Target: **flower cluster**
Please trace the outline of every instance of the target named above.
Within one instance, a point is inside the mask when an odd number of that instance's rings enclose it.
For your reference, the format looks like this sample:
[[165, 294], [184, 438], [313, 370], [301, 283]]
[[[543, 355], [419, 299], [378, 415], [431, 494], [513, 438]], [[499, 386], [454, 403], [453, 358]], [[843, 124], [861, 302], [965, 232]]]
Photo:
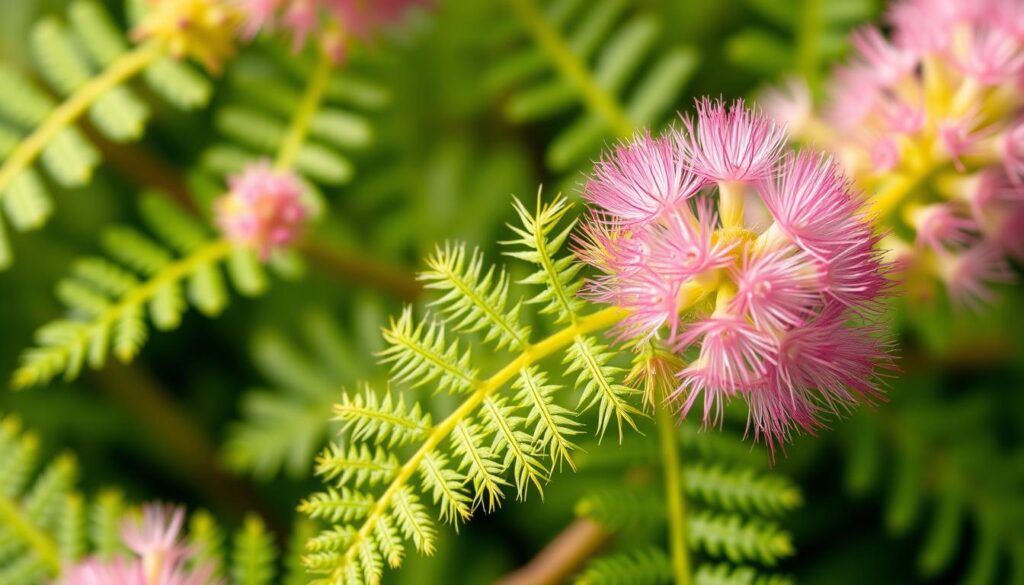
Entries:
[[344, 60], [348, 43], [354, 38], [365, 42], [380, 28], [401, 19], [409, 8], [418, 5], [427, 5], [429, 0], [236, 0], [245, 15], [244, 37], [251, 38], [264, 31], [284, 29], [291, 33], [296, 50], [301, 48], [312, 33], [319, 31], [318, 39], [326, 53], [338, 62]]
[[630, 313], [620, 326], [622, 338], [639, 343], [654, 340], [693, 360], [677, 374], [680, 383], [674, 395], [684, 415], [701, 400], [704, 423], [719, 423], [723, 403], [738, 395], [750, 405], [749, 429], [772, 446], [797, 430], [815, 431], [824, 411], [835, 411], [879, 393], [875, 369], [890, 364], [885, 349], [871, 322], [888, 287], [872, 228], [844, 177], [830, 159], [811, 153], [782, 153], [786, 132], [739, 101], [730, 106], [706, 100], [698, 104], [697, 120], [684, 119], [684, 129], [655, 138], [643, 134], [598, 163], [584, 195], [595, 208], [579, 243], [581, 257], [604, 273], [590, 282], [586, 293], [595, 300], [627, 309]]
[[60, 585], [214, 585], [220, 582], [213, 578], [213, 568], [207, 565], [187, 569], [190, 560], [188, 551], [179, 541], [179, 536], [184, 520], [184, 509], [154, 505], [144, 507], [141, 520], [129, 519], [122, 528], [122, 539], [135, 556], [129, 559], [119, 557], [108, 560], [90, 558], [70, 568], [60, 581]]
[[993, 299], [993, 284], [1012, 280], [1009, 258], [1024, 259], [1024, 93], [1024, 5], [1018, 0], [904, 0], [893, 5], [888, 16], [893, 31], [888, 38], [877, 28], [862, 29], [853, 35], [854, 57], [834, 73], [830, 103], [818, 117], [813, 113], [807, 89], [796, 86], [770, 94], [765, 106], [775, 117], [788, 123], [796, 138], [831, 149], [872, 200], [872, 204], [892, 232], [885, 245], [894, 250], [908, 280], [913, 290], [934, 291], [933, 282], [942, 282], [958, 305], [976, 306]]
[[205, 66], [209, 71], [219, 72], [224, 60], [235, 53], [235, 37], [242, 18], [242, 13], [223, 0], [149, 0], [149, 9], [133, 34], [137, 40], [152, 40], [165, 44], [176, 58], [192, 57]]
[[264, 261], [273, 251], [291, 242], [299, 235], [308, 215], [308, 211], [302, 200], [303, 187], [293, 172], [275, 172], [266, 161], [248, 166], [239, 174], [229, 178], [229, 192], [215, 202], [216, 220], [225, 237], [236, 243], [256, 250]]

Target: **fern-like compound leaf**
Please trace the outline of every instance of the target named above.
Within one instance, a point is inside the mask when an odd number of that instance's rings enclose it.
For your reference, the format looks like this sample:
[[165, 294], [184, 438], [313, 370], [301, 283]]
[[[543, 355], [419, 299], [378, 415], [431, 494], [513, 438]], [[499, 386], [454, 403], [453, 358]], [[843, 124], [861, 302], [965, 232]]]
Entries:
[[430, 414], [422, 412], [419, 403], [414, 403], [410, 408], [406, 407], [404, 397], [398, 393], [397, 398], [390, 392], [384, 394], [383, 398], [379, 398], [373, 390], [367, 386], [363, 391], [352, 396], [344, 394], [340, 403], [335, 406], [336, 420], [340, 421], [354, 441], [372, 441], [379, 445], [385, 445], [390, 448], [420, 439], [431, 429]]
[[374, 502], [372, 495], [343, 487], [339, 489], [330, 488], [326, 491], [314, 494], [300, 504], [299, 510], [315, 518], [323, 518], [333, 522], [346, 521], [362, 518], [369, 512]]
[[659, 549], [651, 547], [634, 549], [621, 553], [604, 556], [593, 561], [587, 567], [575, 580], [576, 585], [669, 585], [673, 579], [671, 562], [666, 553]]
[[509, 96], [504, 108], [507, 117], [516, 122], [531, 122], [569, 117], [572, 121], [551, 140], [545, 156], [547, 164], [556, 171], [565, 171], [588, 160], [613, 137], [628, 138], [636, 128], [658, 126], [673, 109], [684, 86], [695, 73], [699, 58], [693, 47], [672, 45], [673, 40], [662, 29], [655, 15], [630, 11], [629, 3], [621, 0], [569, 1], [538, 3], [533, 0], [507, 0], [523, 31], [535, 42], [524, 47], [518, 42], [508, 56], [497, 61], [486, 82], [497, 92]]
[[[217, 315], [228, 301], [221, 265], [240, 255], [254, 256], [254, 251], [236, 248], [226, 240], [213, 238], [199, 223], [159, 195], [151, 194], [141, 200], [140, 211], [149, 228], [159, 236], [161, 244], [131, 228], [116, 228], [103, 238], [105, 247], [111, 252], [111, 258], [86, 258], [74, 264], [72, 275], [57, 286], [57, 296], [67, 308], [67, 317], [44, 325], [35, 336], [36, 346], [25, 351], [12, 382], [16, 388], [45, 384], [61, 373], [68, 380], [75, 378], [85, 364], [97, 369], [103, 366], [110, 351], [122, 362], [132, 361], [148, 337], [148, 319], [161, 330], [176, 328], [189, 303], [208, 315]], [[253, 293], [251, 273], [241, 281], [238, 270], [230, 271], [237, 289]], [[250, 271], [262, 271], [254, 257], [250, 259]]]
[[541, 305], [541, 314], [556, 314], [556, 323], [572, 323], [583, 304], [576, 294], [583, 282], [576, 277], [582, 266], [570, 256], [557, 258], [557, 254], [575, 225], [575, 220], [559, 227], [571, 206], [565, 198], [560, 196], [550, 203], [542, 204], [538, 195], [538, 207], [536, 213], [529, 212], [520, 200], [515, 199], [513, 205], [522, 225], [508, 225], [519, 238], [504, 242], [510, 249], [506, 254], [538, 266], [537, 271], [522, 280], [520, 284], [539, 285], [541, 290], [527, 302]]
[[[5, 101], [0, 107], [0, 206], [15, 229], [20, 231], [41, 228], [53, 211], [53, 201], [35, 166], [37, 159], [57, 184], [63, 187], [79, 187], [88, 183], [101, 159], [100, 151], [74, 124], [86, 113], [100, 134], [115, 142], [133, 141], [141, 137], [152, 116], [151, 106], [124, 83], [141, 72], [153, 92], [180, 108], [191, 109], [205, 105], [212, 93], [209, 81], [186, 65], [170, 60], [162, 46], [147, 44], [132, 49], [126, 36], [101, 3], [94, 0], [76, 0], [68, 5], [66, 20], [48, 15], [31, 29], [29, 48], [38, 74], [54, 92], [66, 100], [59, 105], [20, 73], [8, 68], [0, 68], [0, 84], [5, 90]], [[0, 269], [9, 265], [12, 258], [0, 218]]]
[[610, 365], [611, 354], [606, 345], [601, 345], [591, 336], [579, 336], [567, 351], [565, 361], [568, 373], [577, 373], [577, 386], [584, 388], [579, 402], [583, 410], [597, 405], [599, 421], [597, 431], [598, 435], [603, 435], [613, 417], [616, 421], [620, 442], [622, 437], [624, 423], [636, 430], [635, 417], [642, 416], [642, 412], [630, 403], [631, 395], [639, 394], [636, 390], [614, 381], [622, 376], [623, 368]]
[[357, 488], [367, 484], [371, 486], [379, 484], [392, 478], [398, 469], [399, 464], [396, 456], [379, 447], [372, 450], [366, 443], [359, 445], [352, 445], [347, 451], [337, 445], [331, 445], [321, 453], [316, 462], [316, 473], [328, 479], [334, 479], [339, 486], [350, 485]]
[[579, 434], [580, 423], [576, 419], [576, 413], [572, 410], [556, 403], [553, 398], [562, 389], [559, 385], [548, 383], [546, 374], [535, 367], [522, 369], [513, 387], [519, 390], [515, 400], [526, 409], [527, 414], [525, 424], [534, 426], [532, 437], [535, 449], [539, 452], [547, 451], [553, 467], [565, 461], [575, 471], [575, 465], [571, 453], [578, 447], [572, 441], [573, 435]]
[[722, 465], [693, 464], [684, 469], [684, 488], [687, 495], [723, 510], [748, 513], [756, 513], [768, 516], [775, 516], [794, 509], [802, 503], [802, 497], [798, 488], [787, 478], [778, 474], [763, 474], [749, 468], [730, 469]]
[[697, 567], [694, 576], [695, 585], [793, 585], [793, 579], [782, 575], [762, 573], [751, 567], [745, 566], [733, 566], [726, 563], [713, 564], [705, 563]]
[[273, 582], [275, 571], [274, 565], [276, 560], [277, 553], [272, 536], [258, 517], [250, 515], [245, 518], [243, 525], [235, 535], [232, 556], [232, 582], [241, 585], [268, 585]]
[[547, 480], [548, 474], [536, 451], [534, 438], [525, 431], [526, 419], [503, 397], [488, 397], [483, 404], [484, 415], [489, 421], [489, 426], [495, 429], [492, 445], [492, 449], [497, 455], [504, 455], [503, 467], [513, 469], [514, 484], [517, 489], [518, 499], [524, 499], [531, 483], [541, 495], [543, 491], [542, 483]]
[[471, 514], [469, 505], [472, 497], [464, 491], [465, 476], [449, 466], [448, 458], [439, 453], [427, 453], [421, 461], [419, 469], [421, 474], [423, 488], [425, 492], [430, 492], [435, 503], [439, 506], [441, 511], [440, 516], [442, 521], [453, 523], [467, 520]]
[[[409, 541], [421, 554], [433, 552], [438, 522], [428, 513], [427, 502], [437, 507], [439, 522], [465, 522], [478, 507], [490, 512], [501, 503], [505, 487], [514, 488], [520, 500], [532, 489], [540, 493], [556, 467], [566, 461], [573, 467], [574, 436], [580, 433], [576, 412], [555, 399], [560, 387], [540, 365], [545, 358], [566, 351], [572, 364], [590, 360], [574, 377], [587, 405], [606, 403], [622, 394], [621, 370], [611, 365], [604, 347], [593, 342], [591, 335], [623, 319], [624, 312], [615, 308], [588, 315], [577, 315], [578, 266], [557, 254], [568, 233], [555, 227], [567, 208], [561, 199], [551, 206], [540, 206], [540, 217], [528, 216], [517, 234], [528, 243], [510, 253], [535, 265], [531, 284], [557, 283], [559, 294], [543, 301], [541, 311], [566, 328], [532, 344], [518, 314], [530, 305], [509, 302], [513, 284], [502, 268], [485, 266], [482, 255], [457, 244], [439, 248], [428, 264], [427, 285], [443, 293], [436, 306], [446, 321], [428, 317], [416, 322], [409, 307], [383, 331], [387, 347], [378, 354], [389, 368], [393, 385], [411, 388], [426, 386], [457, 393], [461, 401], [447, 416], [432, 425], [418, 405], [408, 408], [400, 391], [389, 391], [380, 396], [369, 390], [345, 395], [335, 409], [342, 424], [342, 441], [327, 451], [317, 471], [331, 484], [346, 476], [373, 494], [360, 494], [358, 511], [350, 506], [353, 493], [331, 487], [303, 503], [304, 511], [323, 517], [337, 516], [341, 524], [313, 539], [305, 564], [310, 571], [327, 575], [318, 584], [380, 579], [378, 568], [399, 564]], [[470, 350], [476, 341], [511, 352], [507, 362], [487, 378], [481, 377]], [[367, 465], [385, 479], [359, 483], [360, 471], [341, 471], [345, 464], [354, 462], [356, 470]], [[623, 421], [634, 413], [624, 402], [601, 411], [607, 421], [618, 412]], [[392, 451], [410, 443], [398, 456]], [[586, 349], [572, 350], [577, 343]]]
[[389, 327], [384, 330], [384, 338], [391, 345], [379, 354], [383, 362], [390, 365], [392, 378], [398, 383], [409, 383], [415, 387], [434, 383], [437, 392], [461, 393], [470, 391], [476, 384], [477, 370], [471, 366], [471, 355], [468, 349], [460, 350], [458, 340], [447, 343], [445, 327], [441, 323], [430, 320], [414, 324], [411, 307], [407, 307], [398, 320], [392, 320]]
[[487, 443], [488, 427], [469, 419], [460, 422], [454, 429], [452, 435], [453, 453], [460, 458], [459, 469], [471, 480], [475, 499], [473, 506], [481, 505], [485, 511], [490, 512], [497, 508], [503, 496], [503, 488], [509, 485], [503, 477], [505, 467]]
[[724, 557], [734, 562], [754, 561], [770, 566], [774, 565], [781, 559], [792, 555], [794, 551], [790, 535], [773, 522], [756, 519], [748, 520], [736, 515], [701, 512], [688, 517], [688, 535], [691, 548], [699, 548], [713, 557]]
[[431, 303], [442, 311], [451, 323], [453, 331], [470, 332], [485, 331], [485, 342], [493, 341], [498, 349], [508, 347], [513, 350], [522, 350], [528, 343], [530, 329], [520, 323], [521, 302], [517, 302], [509, 309], [508, 304], [508, 293], [510, 280], [506, 272], [492, 265], [484, 272], [485, 256], [477, 249], [467, 253], [466, 245], [447, 245], [439, 247], [427, 261], [428, 270], [420, 274], [420, 279], [427, 283], [427, 288], [441, 290], [444, 296]]

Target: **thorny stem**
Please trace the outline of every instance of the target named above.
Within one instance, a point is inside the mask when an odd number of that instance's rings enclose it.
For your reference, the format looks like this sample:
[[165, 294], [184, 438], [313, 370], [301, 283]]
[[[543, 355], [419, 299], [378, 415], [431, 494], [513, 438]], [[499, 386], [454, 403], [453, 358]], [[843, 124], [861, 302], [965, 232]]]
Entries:
[[94, 102], [110, 90], [126, 81], [166, 54], [165, 46], [159, 43], [151, 42], [141, 45], [117, 59], [100, 75], [80, 87], [66, 100], [49, 114], [43, 121], [25, 140], [21, 141], [0, 168], [0, 199], [11, 183], [22, 170], [31, 165], [48, 144], [63, 130], [78, 119]]
[[325, 93], [333, 66], [329, 57], [325, 54], [321, 53], [319, 60], [312, 74], [301, 101], [293, 117], [287, 133], [279, 148], [274, 165], [275, 170], [283, 171], [292, 167], [307, 136], [312, 120], [319, 108]]
[[[345, 555], [346, 561], [351, 561], [359, 548], [355, 545], [367, 538], [381, 516], [385, 514], [395, 495], [410, 479], [422, 460], [438, 446], [463, 419], [467, 417], [491, 395], [522, 370], [571, 344], [577, 337], [609, 328], [628, 316], [628, 311], [618, 307], [610, 307], [580, 319], [575, 323], [530, 346], [491, 377], [479, 383], [471, 396], [446, 418], [433, 428], [430, 434], [421, 446], [404, 464], [368, 514]], [[333, 578], [342, 578], [340, 566]]]
[[570, 82], [574, 84], [589, 107], [602, 117], [605, 121], [620, 138], [630, 138], [636, 127], [617, 102], [605, 89], [601, 87], [582, 61], [556, 30], [551, 27], [533, 0], [508, 0], [533, 37], [549, 55], [558, 69]]
[[691, 585], [692, 581], [686, 541], [686, 530], [687, 524], [686, 509], [681, 482], [682, 474], [677, 442], [676, 424], [659, 384], [659, 394], [655, 399], [655, 409], [663, 463], [669, 530], [669, 545], [675, 584], [680, 585]]

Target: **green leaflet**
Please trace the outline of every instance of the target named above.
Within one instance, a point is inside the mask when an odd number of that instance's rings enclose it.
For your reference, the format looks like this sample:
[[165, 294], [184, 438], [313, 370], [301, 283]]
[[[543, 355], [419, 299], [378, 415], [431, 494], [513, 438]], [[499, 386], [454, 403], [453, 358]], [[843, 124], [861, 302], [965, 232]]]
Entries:
[[218, 315], [228, 304], [228, 294], [221, 265], [227, 263], [234, 287], [247, 296], [266, 290], [263, 269], [250, 250], [237, 249], [227, 241], [212, 238], [203, 226], [160, 195], [150, 193], [141, 200], [140, 211], [149, 228], [158, 235], [159, 241], [129, 227], [115, 228], [101, 238], [111, 258], [87, 258], [75, 264], [72, 275], [58, 284], [57, 295], [67, 309], [67, 316], [43, 325], [36, 334], [36, 345], [22, 353], [20, 365], [11, 383], [20, 388], [43, 384], [62, 374], [66, 380], [75, 378], [86, 364], [94, 368], [102, 367], [110, 350], [122, 362], [132, 361], [147, 339], [150, 321], [160, 330], [172, 329], [178, 325], [186, 308], [191, 304], [207, 315]]

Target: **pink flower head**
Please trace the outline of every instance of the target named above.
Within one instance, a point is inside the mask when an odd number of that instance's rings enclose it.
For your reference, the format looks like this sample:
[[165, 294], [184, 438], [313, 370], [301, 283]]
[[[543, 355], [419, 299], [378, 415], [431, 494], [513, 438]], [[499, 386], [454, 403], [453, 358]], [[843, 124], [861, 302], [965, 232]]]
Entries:
[[682, 383], [673, 397], [686, 396], [682, 406], [684, 414], [690, 409], [700, 394], [704, 395], [703, 413], [705, 422], [720, 423], [722, 403], [737, 392], [752, 390], [763, 380], [774, 357], [771, 339], [757, 328], [742, 318], [734, 317], [711, 317], [694, 324], [679, 338], [677, 349], [682, 350], [700, 341], [700, 354], [698, 359], [679, 374]]
[[[1019, 0], [902, 0], [892, 3], [887, 17], [891, 27], [856, 31], [851, 38], [856, 54], [835, 72], [829, 85], [831, 101], [814, 126], [836, 156], [876, 200], [868, 202], [893, 233], [901, 234], [910, 228], [911, 234], [901, 235], [907, 278], [944, 282], [960, 304], [972, 305], [992, 297], [989, 283], [1007, 279], [1006, 258], [1024, 254], [1024, 239], [1010, 227], [1020, 224], [1024, 177], [1024, 97], [1024, 7]], [[833, 261], [824, 264], [837, 300], [847, 304], [856, 289], [875, 290], [866, 270], [836, 270]], [[782, 228], [797, 242], [826, 261], [821, 249], [782, 220]], [[843, 252], [842, 264], [858, 262], [867, 255]], [[841, 276], [863, 274], [865, 283]], [[908, 287], [927, 288], [908, 282]]]
[[227, 238], [237, 243], [257, 250], [265, 261], [274, 250], [282, 247], [293, 241], [299, 234], [307, 218], [308, 212], [302, 200], [303, 189], [298, 179], [292, 172], [274, 172], [266, 162], [249, 165], [242, 173], [229, 178], [230, 191], [215, 203], [217, 223]]
[[[780, 156], [780, 133], [757, 113], [703, 101], [697, 125], [689, 122], [672, 143], [676, 159], [659, 149], [656, 156], [637, 156], [637, 152], [650, 152], [656, 141], [643, 134], [635, 147], [621, 147], [600, 165], [600, 196], [591, 191], [588, 198], [601, 208], [582, 227], [583, 236], [577, 239], [579, 257], [603, 273], [590, 281], [583, 292], [593, 300], [629, 310], [619, 329], [620, 338], [631, 343], [658, 339], [676, 351], [698, 356], [678, 374], [680, 383], [673, 395], [683, 415], [700, 402], [705, 425], [721, 422], [721, 406], [736, 396], [749, 403], [752, 435], [773, 445], [797, 430], [814, 431], [821, 415], [863, 397], [876, 395], [873, 371], [889, 359], [873, 329], [854, 329], [852, 316], [862, 320], [877, 317], [879, 301], [889, 292], [886, 267], [876, 246], [879, 240], [846, 180], [829, 158], [809, 153]], [[708, 179], [668, 204], [635, 185], [652, 183], [650, 176], [669, 177], [670, 160], [683, 160], [693, 172]], [[714, 204], [731, 206], [732, 220], [725, 226]], [[732, 190], [726, 203], [722, 192], [734, 181], [747, 181], [741, 193]], [[616, 180], [606, 180], [612, 169]]]
[[136, 557], [128, 559], [117, 557], [107, 561], [94, 558], [89, 558], [70, 568], [60, 581], [60, 585], [215, 585], [220, 582], [213, 579], [213, 567], [208, 564], [189, 568], [190, 555], [179, 539], [185, 516], [184, 508], [150, 504], [143, 508], [141, 518], [128, 518], [122, 528], [122, 539]]
[[177, 548], [179, 535], [184, 523], [185, 513], [183, 508], [153, 504], [143, 507], [142, 516], [140, 520], [130, 518], [126, 520], [122, 528], [122, 537], [125, 543], [133, 552], [142, 557], [153, 554], [166, 555]]
[[889, 43], [878, 29], [871, 27], [864, 27], [854, 32], [851, 39], [854, 48], [856, 52], [854, 59], [857, 66], [869, 71], [877, 84], [885, 85], [895, 82], [912, 71], [916, 67], [918, 60], [917, 56], [912, 52]]
[[963, 306], [975, 310], [994, 301], [996, 296], [993, 286], [1000, 283], [1012, 282], [1013, 276], [1003, 250], [987, 242], [983, 242], [960, 254], [946, 256], [942, 261], [941, 274], [948, 286], [953, 300]]
[[688, 116], [683, 118], [685, 132], [677, 134], [678, 147], [685, 163], [696, 173], [712, 181], [741, 182], [749, 183], [768, 178], [773, 170], [787, 137], [784, 129], [763, 115], [747, 108], [742, 100], [737, 100], [729, 107], [720, 99], [715, 101], [705, 98], [697, 103], [697, 119], [695, 124]]
[[61, 585], [150, 585], [146, 579], [141, 564], [137, 561], [127, 561], [117, 558], [104, 562], [94, 558], [90, 558], [72, 567], [62, 578], [60, 582]]
[[636, 136], [633, 141], [619, 146], [613, 153], [596, 164], [593, 178], [588, 181], [583, 195], [590, 203], [603, 209], [614, 216], [616, 221], [626, 225], [650, 222], [694, 195], [703, 185], [703, 180], [685, 168], [677, 154], [673, 142], [667, 136], [655, 140], [646, 132]]
[[773, 180], [765, 181], [761, 187], [762, 197], [780, 229], [796, 244], [810, 253], [822, 257], [863, 240], [864, 235], [859, 227], [864, 221], [859, 212], [860, 203], [851, 193], [849, 184], [829, 157], [806, 151], [786, 158], [781, 170]]
[[965, 74], [987, 85], [997, 85], [1009, 80], [1015, 80], [1024, 68], [1024, 53], [1020, 40], [1008, 31], [994, 27], [979, 27], [974, 30], [967, 56], [958, 63]]
[[285, 29], [291, 33], [296, 51], [304, 45], [308, 36], [322, 29], [324, 49], [337, 61], [344, 60], [346, 43], [354, 37], [366, 43], [381, 28], [400, 20], [411, 7], [431, 5], [433, 0], [305, 0], [236, 0], [246, 17], [243, 32], [243, 37], [252, 38], [261, 32]]
[[978, 227], [974, 220], [963, 215], [954, 205], [937, 203], [925, 207], [917, 213], [917, 241], [918, 245], [929, 247], [934, 250], [941, 252], [951, 249], [955, 250], [962, 249], [978, 239]]
[[733, 313], [747, 316], [758, 328], [783, 330], [803, 323], [811, 310], [824, 302], [817, 272], [812, 259], [803, 251], [787, 247], [760, 254], [746, 253], [742, 264], [732, 268], [733, 278], [737, 285], [737, 293], [732, 302]]
[[813, 101], [810, 89], [805, 81], [799, 78], [789, 78], [783, 85], [770, 88], [758, 99], [766, 114], [781, 126], [788, 128], [794, 133], [801, 134], [800, 129], [811, 119], [813, 112]]
[[1011, 182], [1018, 186], [1024, 183], [1024, 122], [1018, 121], [1013, 127], [1008, 130], [1002, 140], [1001, 149], [1001, 153], [1005, 170]]

